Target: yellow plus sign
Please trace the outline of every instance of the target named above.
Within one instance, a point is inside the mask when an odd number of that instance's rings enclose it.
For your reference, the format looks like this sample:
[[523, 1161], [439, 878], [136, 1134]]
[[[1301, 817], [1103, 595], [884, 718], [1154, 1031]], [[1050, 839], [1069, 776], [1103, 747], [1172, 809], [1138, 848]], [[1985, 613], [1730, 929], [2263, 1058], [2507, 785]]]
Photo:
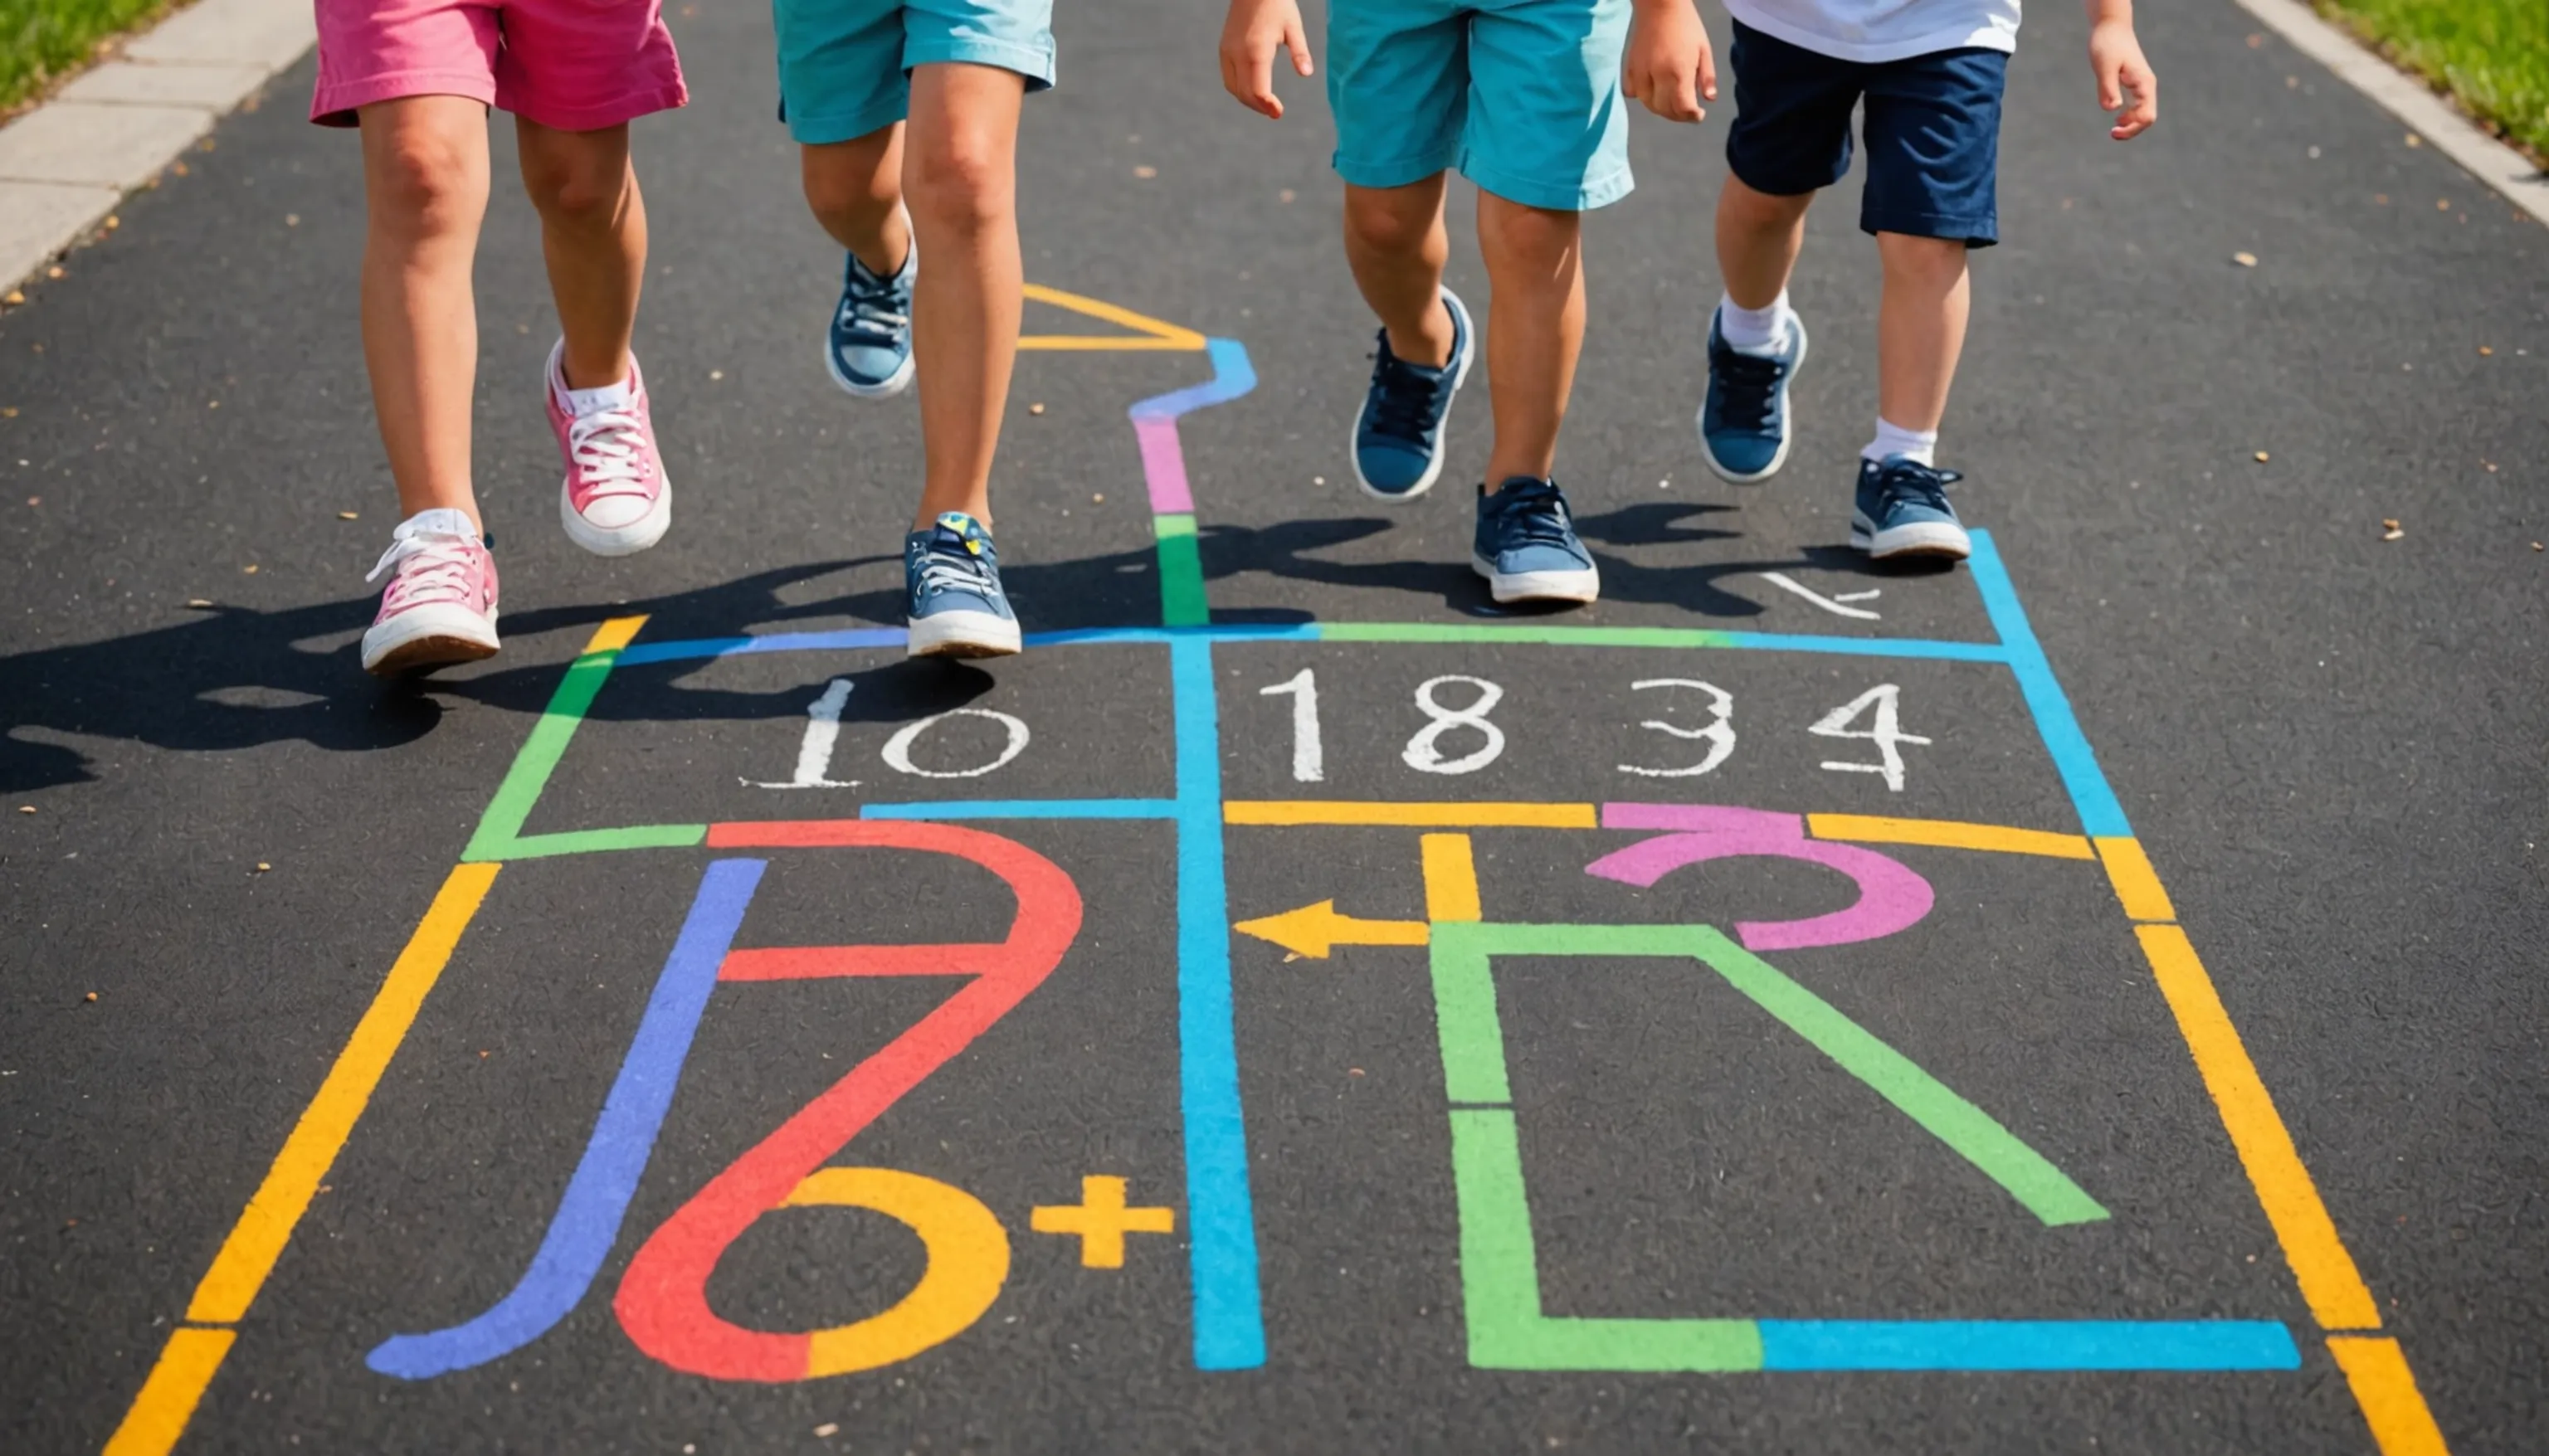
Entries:
[[1084, 1176], [1082, 1206], [1037, 1206], [1031, 1212], [1031, 1228], [1041, 1232], [1079, 1235], [1082, 1239], [1082, 1260], [1084, 1267], [1115, 1269], [1124, 1266], [1125, 1232], [1171, 1233], [1174, 1229], [1174, 1211], [1166, 1207], [1126, 1207], [1127, 1179], [1110, 1176]]

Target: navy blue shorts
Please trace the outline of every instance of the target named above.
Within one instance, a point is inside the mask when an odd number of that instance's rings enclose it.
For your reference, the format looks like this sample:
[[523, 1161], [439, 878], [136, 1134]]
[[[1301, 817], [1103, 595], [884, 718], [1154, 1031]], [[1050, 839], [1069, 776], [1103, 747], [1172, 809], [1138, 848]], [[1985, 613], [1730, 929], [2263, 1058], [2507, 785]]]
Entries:
[[1961, 48], [1873, 64], [1825, 56], [1739, 24], [1735, 23], [1732, 56], [1738, 114], [1728, 137], [1728, 160], [1737, 178], [1758, 192], [1786, 197], [1832, 186], [1847, 174], [1852, 151], [1851, 112], [1863, 95], [1868, 168], [1859, 220], [1862, 230], [1957, 239], [1977, 248], [1996, 242], [1996, 161], [2008, 53], [1990, 48]]

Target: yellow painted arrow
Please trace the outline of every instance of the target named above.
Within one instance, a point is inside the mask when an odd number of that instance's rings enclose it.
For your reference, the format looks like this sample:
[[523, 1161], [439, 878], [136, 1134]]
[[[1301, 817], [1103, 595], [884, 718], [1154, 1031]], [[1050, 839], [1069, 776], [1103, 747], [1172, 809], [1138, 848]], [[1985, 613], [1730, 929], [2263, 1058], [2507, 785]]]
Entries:
[[1330, 899], [1279, 914], [1235, 924], [1236, 931], [1278, 945], [1297, 955], [1313, 958], [1327, 958], [1334, 945], [1426, 946], [1430, 938], [1429, 924], [1419, 921], [1365, 920], [1338, 913]]

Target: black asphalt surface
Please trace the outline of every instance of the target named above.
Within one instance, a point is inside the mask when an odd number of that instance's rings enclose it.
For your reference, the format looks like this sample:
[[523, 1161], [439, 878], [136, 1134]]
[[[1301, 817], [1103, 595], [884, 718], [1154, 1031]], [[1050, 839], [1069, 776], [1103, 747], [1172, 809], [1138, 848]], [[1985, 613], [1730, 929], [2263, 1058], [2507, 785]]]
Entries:
[[[745, 1150], [948, 994], [943, 981], [730, 985], [716, 992], [611, 1252], [575, 1310], [542, 1337], [474, 1370], [400, 1381], [365, 1367], [388, 1336], [457, 1323], [521, 1277], [569, 1181], [714, 849], [560, 855], [509, 864], [412, 1026], [185, 1427], [181, 1450], [2363, 1452], [2377, 1449], [2131, 934], [2097, 868], [2036, 857], [1880, 846], [1935, 887], [1935, 908], [1900, 935], [1762, 956], [2007, 1127], [2112, 1216], [2050, 1228], [1744, 998], [1686, 960], [1515, 956], [1495, 975], [1545, 1309], [1552, 1317], [2275, 1321], [2292, 1331], [2296, 1371], [1638, 1373], [1481, 1368], [1464, 1336], [1461, 1218], [1426, 951], [1341, 945], [1330, 959], [1229, 940], [1264, 1363], [1198, 1369], [1180, 989], [1177, 831], [1163, 822], [975, 822], [1061, 867], [1084, 924], [1041, 988], [828, 1161], [908, 1171], [964, 1190], [1005, 1228], [1010, 1261], [978, 1322], [873, 1371], [750, 1383], [692, 1375], [649, 1355], [614, 1317], [635, 1249]], [[474, 831], [563, 672], [605, 618], [644, 613], [642, 643], [895, 624], [897, 548], [919, 469], [916, 410], [843, 399], [815, 355], [838, 256], [802, 213], [754, 6], [675, 6], [695, 101], [644, 125], [638, 151], [654, 228], [639, 345], [679, 506], [660, 548], [620, 563], [579, 553], [557, 530], [535, 380], [555, 325], [500, 120], [497, 195], [481, 254], [477, 478], [505, 572], [507, 649], [494, 663], [402, 687], [363, 677], [353, 647], [375, 600], [360, 582], [396, 517], [369, 413], [353, 304], [361, 179], [352, 138], [303, 122], [308, 64], [0, 318], [0, 1449], [91, 1451], [105, 1442]], [[2031, 16], [2013, 71], [2001, 179], [2004, 244], [1977, 258], [1972, 336], [1944, 437], [1962, 510], [1988, 528], [2108, 779], [2186, 927], [2451, 1450], [2541, 1450], [2549, 1426], [2549, 234], [2221, 0], [2151, 6], [2141, 19], [2165, 91], [2156, 131], [2111, 143], [2081, 61], [2081, 21], [2059, 5]], [[1468, 481], [1484, 466], [1485, 390], [1461, 402], [1445, 489], [1392, 513], [1355, 494], [1343, 453], [1371, 329], [1335, 248], [1331, 136], [1315, 86], [1271, 125], [1221, 95], [1211, 7], [1129, 0], [1064, 8], [1061, 87], [1028, 109], [1021, 212], [1031, 279], [1246, 345], [1254, 393], [1185, 415], [1184, 452], [1215, 621], [1498, 624], [1466, 565]], [[1224, 643], [1212, 652], [1222, 798], [1582, 803], [1634, 800], [2084, 829], [2013, 676], [1993, 663], [1506, 641]], [[1795, 299], [1817, 331], [1796, 393], [1801, 437], [1773, 485], [1726, 488], [1706, 476], [1691, 417], [1729, 106], [1694, 130], [1639, 118], [1638, 192], [1588, 224], [1593, 322], [1558, 473], [1607, 584], [1601, 604], [1560, 624], [1989, 641], [1973, 573], [1870, 576], [1842, 548], [1853, 460], [1874, 404], [1872, 245], [1854, 229], [1854, 178], [1815, 215]], [[1172, 799], [1181, 791], [1170, 652], [1158, 645], [1045, 647], [986, 668], [923, 668], [881, 648], [627, 665], [614, 673], [524, 831], [857, 816], [860, 805], [951, 799]], [[1022, 358], [996, 482], [1000, 544], [1028, 630], [1149, 625], [1161, 619], [1133, 402], [1202, 382], [1203, 355], [1039, 352]], [[1774, 860], [1687, 868], [1642, 892], [1582, 871], [1636, 839], [1613, 830], [1476, 829], [1486, 920], [1727, 927], [1841, 909], [1844, 893]], [[995, 940], [1013, 903], [986, 876], [919, 856], [773, 852], [742, 945]], [[892, 1220], [838, 1209], [767, 1217], [731, 1245], [708, 1285], [717, 1315], [757, 1330], [811, 1330], [875, 1314], [929, 1262]], [[1339, 913], [1414, 922], [1427, 916], [1416, 830], [1231, 825], [1227, 917], [1335, 901]], [[1503, 752], [1474, 774], [1429, 775], [1408, 765], [1418, 684], [1447, 675], [1502, 687]], [[974, 778], [894, 768], [889, 741], [955, 707], [1004, 712], [1033, 740]], [[1029, 1211], [1080, 1203], [1084, 1177], [1121, 1177], [1132, 1202], [1173, 1211], [1102, 1269]], [[1639, 725], [1705, 719], [1631, 683], [1704, 678], [1733, 698], [1738, 742], [1709, 775], [1655, 779], [1617, 767], [1695, 763], [1705, 745]], [[1808, 727], [1881, 682], [1898, 687], [1907, 774]], [[852, 682], [830, 775], [853, 786], [789, 791], [808, 703], [833, 678]], [[1003, 745], [991, 720], [960, 716], [913, 743], [913, 766], [941, 774], [987, 761]], [[1324, 777], [1292, 774], [1291, 700], [1259, 690], [1312, 669], [1321, 696]], [[1772, 583], [1877, 592], [1841, 617]], [[1464, 217], [1454, 283], [1485, 294]], [[1031, 305], [1036, 331], [1104, 326]]]

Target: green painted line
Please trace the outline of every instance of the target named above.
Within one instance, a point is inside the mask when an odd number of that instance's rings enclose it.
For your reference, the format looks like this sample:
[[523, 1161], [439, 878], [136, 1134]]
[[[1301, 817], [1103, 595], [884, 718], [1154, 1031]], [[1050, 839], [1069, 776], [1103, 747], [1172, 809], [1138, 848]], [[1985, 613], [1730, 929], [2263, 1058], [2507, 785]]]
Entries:
[[1195, 517], [1187, 512], [1154, 516], [1164, 625], [1173, 627], [1208, 625], [1209, 607], [1199, 556]]
[[1515, 1116], [1506, 1109], [1462, 1109], [1450, 1113], [1456, 1189], [1460, 1215], [1461, 1267], [1469, 1361], [1478, 1368], [1546, 1371], [1747, 1372], [1760, 1370], [1764, 1358], [1757, 1324], [1749, 1320], [1640, 1320], [1549, 1318], [1542, 1313], [1535, 1237], [1531, 1227]]
[[1503, 1104], [1511, 1101], [1501, 1027], [1496, 1007], [1488, 939], [1478, 936], [1476, 923], [1445, 922], [1432, 926], [1429, 956], [1448, 1100], [1455, 1103]]
[[534, 726], [500, 784], [461, 858], [465, 863], [507, 859], [506, 849], [518, 840], [540, 795], [616, 660], [616, 649], [579, 657], [567, 670], [542, 716]]
[[1972, 1163], [2049, 1227], [2104, 1221], [2111, 1214], [2051, 1163], [1986, 1114], [1818, 996], [1715, 930], [1704, 926], [1690, 928], [1703, 945], [1696, 954], [1734, 986]]
[[1648, 627], [1602, 627], [1507, 624], [1321, 622], [1315, 627], [1320, 640], [1346, 642], [1441, 643], [1498, 642], [1535, 644], [1671, 648], [1719, 648], [1733, 646], [1732, 634], [1721, 630]]
[[513, 861], [589, 853], [663, 848], [693, 848], [705, 843], [709, 825], [704, 824], [664, 824], [564, 832], [516, 838], [491, 847], [485, 856], [478, 855], [479, 846], [473, 841], [469, 860]]

